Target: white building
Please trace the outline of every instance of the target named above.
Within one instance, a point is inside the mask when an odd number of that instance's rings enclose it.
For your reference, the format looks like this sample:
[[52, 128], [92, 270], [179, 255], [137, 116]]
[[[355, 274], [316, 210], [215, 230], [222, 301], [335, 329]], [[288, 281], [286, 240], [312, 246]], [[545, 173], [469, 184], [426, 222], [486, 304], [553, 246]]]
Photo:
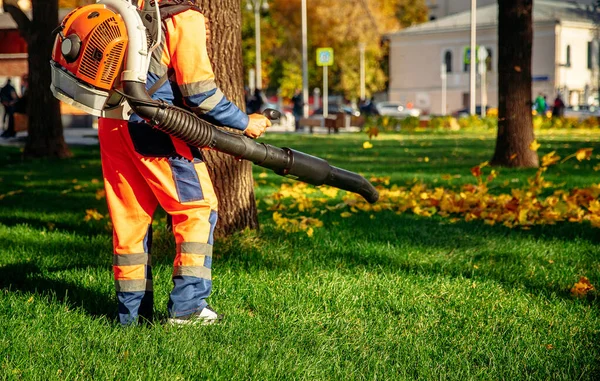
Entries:
[[[430, 19], [434, 20], [451, 15], [463, 12], [463, 11], [470, 10], [471, 4], [471, 0], [427, 0], [426, 3], [429, 8], [430, 12]], [[477, 6], [481, 7], [497, 3], [497, 0], [477, 0]]]
[[[389, 100], [406, 103], [411, 102], [426, 112], [437, 114], [442, 112], [442, 90], [441, 65], [446, 62], [447, 72], [447, 108], [449, 112], [468, 107], [470, 98], [469, 91], [469, 66], [464, 63], [465, 50], [470, 44], [470, 10], [406, 29], [390, 35], [390, 77]], [[535, 0], [533, 13], [534, 27], [533, 58], [533, 94], [544, 93], [551, 102], [558, 91], [564, 95], [566, 103], [573, 104], [587, 103], [595, 95], [598, 88], [598, 66], [600, 57], [596, 35], [598, 31], [584, 5], [563, 1]], [[496, 4], [480, 7], [477, 12], [477, 44], [486, 47], [490, 56], [487, 63], [487, 72], [488, 103], [490, 107], [497, 107], [498, 91], [497, 57], [498, 47], [498, 10]], [[478, 83], [477, 104], [480, 104], [481, 96]], [[469, 0], [461, 1], [456, 1], [470, 4]]]
[[[470, 10], [472, 0], [426, 0], [426, 4], [430, 11], [430, 19], [434, 20], [440, 18]], [[587, 5], [592, 4], [597, 0], [554, 0], [564, 3], [575, 3]], [[498, 0], [476, 0], [477, 7], [482, 7], [494, 4], [497, 4]]]

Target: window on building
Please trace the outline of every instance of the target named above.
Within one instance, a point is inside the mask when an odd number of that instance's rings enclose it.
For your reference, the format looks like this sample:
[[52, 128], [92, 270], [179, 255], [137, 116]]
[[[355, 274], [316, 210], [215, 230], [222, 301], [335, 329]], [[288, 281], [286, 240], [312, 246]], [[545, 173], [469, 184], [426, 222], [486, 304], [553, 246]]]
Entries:
[[487, 53], [488, 51], [488, 56], [486, 59], [486, 69], [488, 72], [492, 72], [493, 70], [493, 52], [492, 48], [488, 47], [486, 47]]
[[452, 51], [449, 51], [449, 50], [444, 53], [444, 61], [446, 68], [446, 72], [448, 73], [452, 73], [453, 71], [453, 66], [452, 64], [453, 60], [453, 56]]
[[569, 45], [567, 45], [566, 50], [566, 57], [565, 66], [567, 67], [571, 67], [571, 46]]

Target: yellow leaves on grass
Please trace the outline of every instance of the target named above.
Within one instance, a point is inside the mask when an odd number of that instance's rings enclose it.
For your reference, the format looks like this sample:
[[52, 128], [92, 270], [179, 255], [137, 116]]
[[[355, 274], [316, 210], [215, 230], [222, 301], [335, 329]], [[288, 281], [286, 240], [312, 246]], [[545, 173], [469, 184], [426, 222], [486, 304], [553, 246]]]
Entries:
[[541, 167], [548, 167], [555, 164], [560, 161], [560, 156], [556, 155], [556, 151], [553, 151], [542, 157], [542, 160]]
[[368, 150], [366, 149], [371, 149], [373, 148], [373, 144], [368, 141], [365, 141], [363, 144], [363, 149]]
[[585, 148], [577, 151], [575, 155], [578, 161], [589, 160], [591, 159], [593, 148]]
[[304, 231], [310, 237], [312, 237], [314, 233], [314, 228], [323, 227], [323, 222], [317, 219], [308, 217], [291, 218], [287, 218], [278, 212], [274, 212], [273, 215], [273, 219], [277, 227], [287, 232], [295, 232]]
[[84, 221], [88, 222], [89, 221], [94, 220], [98, 221], [104, 219], [104, 216], [101, 214], [95, 209], [87, 209], [86, 212], [86, 216], [84, 217]]
[[[471, 169], [471, 173], [478, 181], [474, 184], [467, 184], [457, 189], [442, 187], [432, 188], [416, 181], [408, 188], [390, 184], [390, 177], [372, 177], [368, 180], [376, 186], [380, 194], [380, 200], [374, 205], [367, 203], [362, 197], [329, 187], [314, 188], [304, 183], [284, 183], [278, 191], [269, 198], [263, 201], [271, 211], [278, 212], [274, 217], [277, 226], [287, 231], [305, 231], [310, 237], [313, 233], [313, 229], [323, 225], [318, 218], [327, 213], [335, 213], [340, 217], [345, 219], [350, 218], [361, 212], [368, 213], [371, 219], [375, 218], [373, 213], [388, 211], [398, 214], [409, 212], [419, 216], [428, 217], [438, 215], [456, 222], [461, 218], [467, 221], [481, 220], [488, 225], [501, 225], [511, 228], [527, 229], [536, 225], [551, 225], [560, 222], [580, 223], [589, 222], [592, 226], [600, 228], [600, 183], [586, 188], [562, 189], [557, 188], [550, 194], [542, 196], [546, 189], [557, 186], [545, 180], [544, 175], [550, 166], [559, 162], [560, 158], [554, 151], [542, 157], [542, 167], [521, 187], [511, 189], [509, 193], [493, 194], [489, 193], [489, 184], [499, 176], [496, 170], [484, 171], [489, 165], [487, 161]], [[591, 157], [591, 149], [582, 149], [570, 157]], [[458, 176], [443, 175], [441, 179], [449, 181]], [[503, 182], [506, 187], [511, 183], [519, 183], [518, 179]], [[338, 198], [341, 193], [342, 203]]]
[[586, 296], [589, 292], [594, 290], [594, 287], [586, 277], [581, 277], [579, 281], [575, 283], [571, 290], [571, 295], [575, 297], [582, 297]]
[[537, 140], [535, 140], [530, 144], [529, 148], [533, 151], [537, 152], [541, 146], [542, 145], [538, 143]]
[[562, 161], [563, 163], [570, 159], [574, 157], [580, 162], [584, 160], [590, 160], [592, 156], [593, 150], [593, 148], [582, 148], [584, 149], [579, 149], [576, 153], [571, 155], [567, 157]]
[[106, 193], [104, 189], [98, 189], [95, 194], [95, 196], [96, 200], [100, 200], [106, 197]]
[[479, 178], [482, 176], [482, 169], [488, 166], [490, 164], [487, 162], [485, 162], [481, 164], [472, 168], [471, 169], [471, 173], [474, 177]]
[[16, 190], [14, 191], [10, 191], [5, 194], [0, 194], [0, 200], [3, 200], [4, 198], [13, 196], [19, 194], [23, 193], [23, 190]]
[[366, 132], [369, 138], [370, 139], [378, 137], [380, 131], [378, 127], [369, 127]]

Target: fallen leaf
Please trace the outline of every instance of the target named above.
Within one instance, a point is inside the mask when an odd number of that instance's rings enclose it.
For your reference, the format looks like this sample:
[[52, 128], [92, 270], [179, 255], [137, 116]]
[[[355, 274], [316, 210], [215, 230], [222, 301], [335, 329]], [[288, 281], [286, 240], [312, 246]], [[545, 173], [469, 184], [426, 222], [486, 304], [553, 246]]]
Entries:
[[581, 161], [586, 160], [590, 160], [592, 155], [593, 149], [594, 148], [584, 148], [579, 150], [575, 153], [577, 160], [581, 162]]
[[547, 167], [552, 165], [556, 163], [560, 160], [560, 156], [556, 155], [556, 151], [553, 151], [542, 157], [542, 167]]
[[580, 282], [575, 283], [571, 290], [571, 295], [575, 297], [582, 297], [588, 294], [589, 292], [594, 290], [594, 287], [586, 277], [581, 277], [579, 281]]
[[534, 140], [530, 145], [529, 147], [532, 151], [537, 152], [541, 146], [542, 145], [538, 143], [537, 140]]
[[363, 143], [363, 149], [371, 149], [373, 148], [373, 144], [371, 144], [371, 143], [367, 141]]
[[84, 221], [96, 220], [97, 221], [101, 220], [105, 217], [103, 215], [99, 213], [96, 209], [90, 209], [86, 210], [86, 216], [84, 217]]

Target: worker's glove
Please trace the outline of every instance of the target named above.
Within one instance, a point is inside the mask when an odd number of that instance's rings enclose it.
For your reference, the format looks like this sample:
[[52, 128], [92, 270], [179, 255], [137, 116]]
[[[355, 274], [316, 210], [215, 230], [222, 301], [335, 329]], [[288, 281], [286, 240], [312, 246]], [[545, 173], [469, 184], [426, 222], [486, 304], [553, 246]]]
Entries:
[[271, 121], [266, 117], [260, 114], [250, 114], [249, 117], [249, 122], [247, 127], [244, 131], [244, 134], [249, 137], [255, 139], [261, 136], [266, 130], [266, 129], [272, 125]]

